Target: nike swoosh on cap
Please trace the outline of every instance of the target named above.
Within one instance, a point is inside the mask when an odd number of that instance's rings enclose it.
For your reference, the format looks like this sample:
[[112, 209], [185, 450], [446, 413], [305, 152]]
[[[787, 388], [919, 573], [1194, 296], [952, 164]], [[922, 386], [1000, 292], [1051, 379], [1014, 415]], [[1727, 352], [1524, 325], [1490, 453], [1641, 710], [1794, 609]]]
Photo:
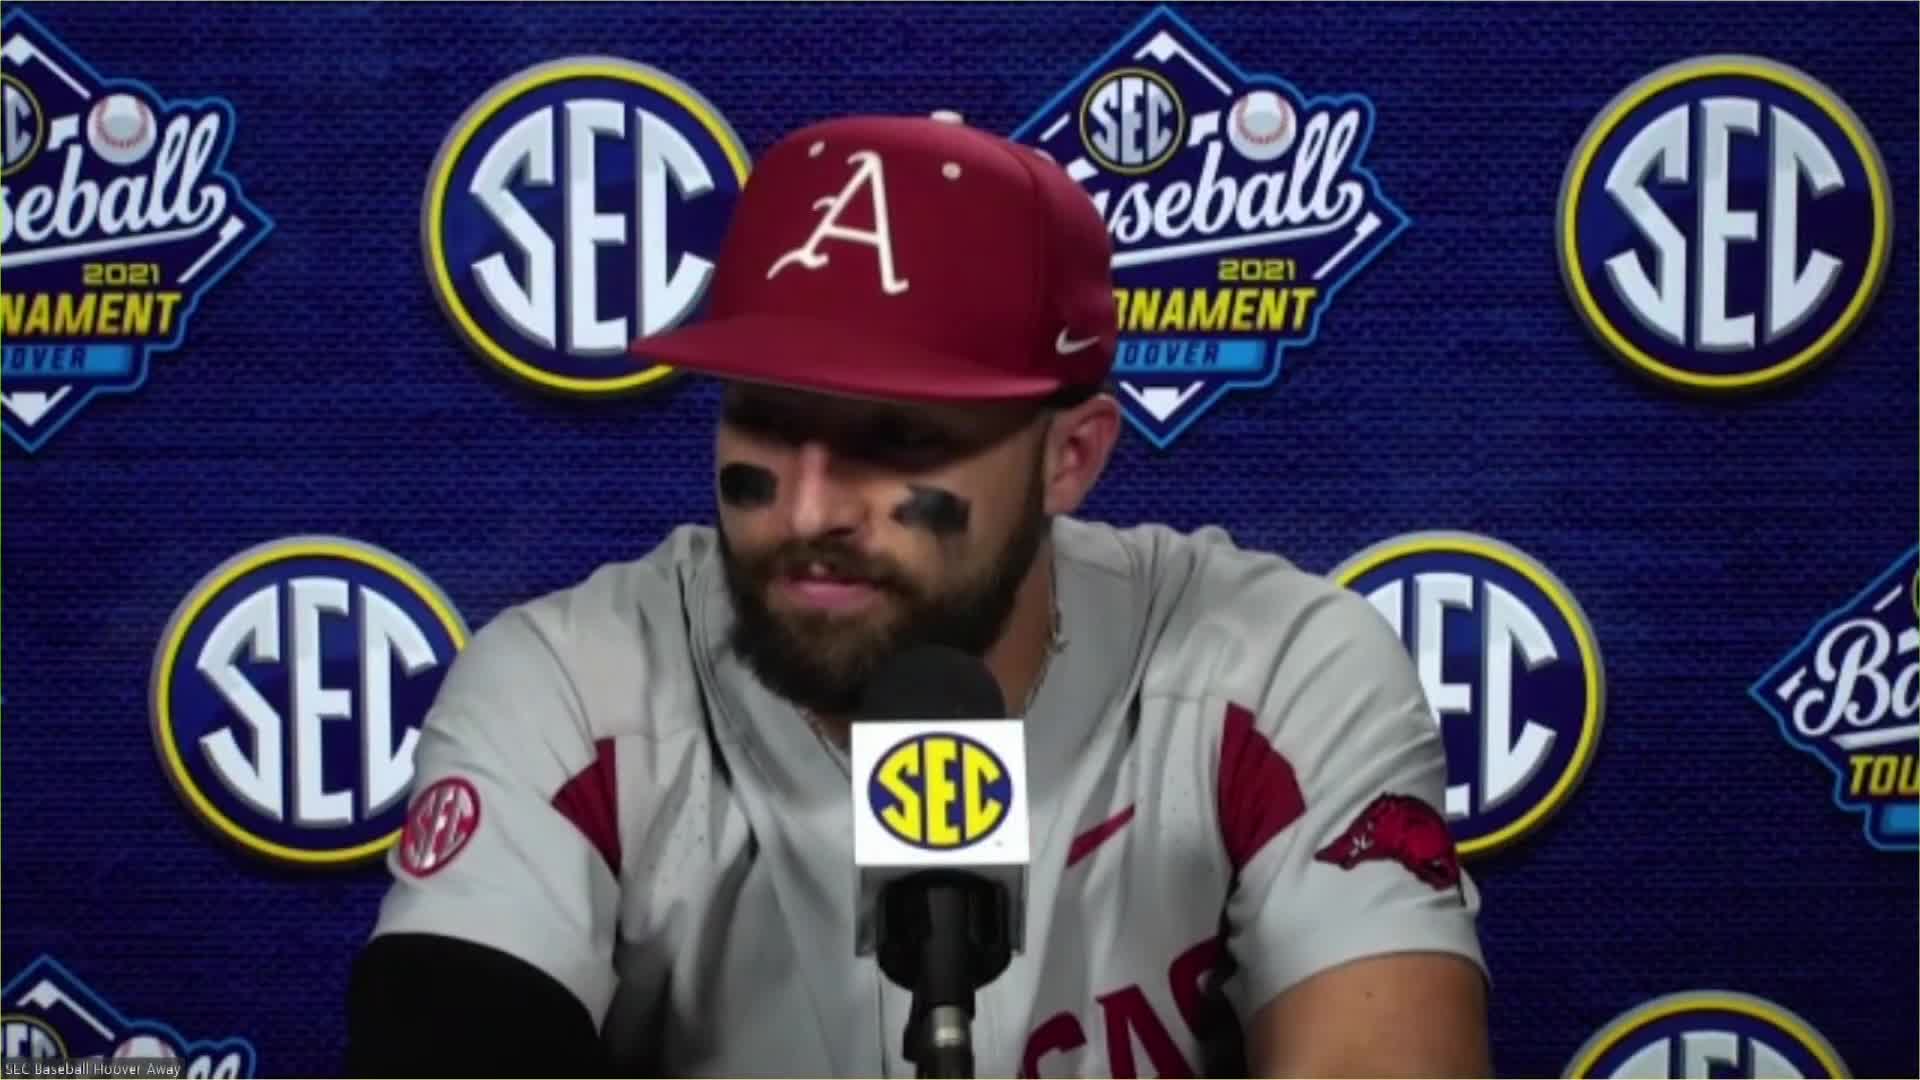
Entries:
[[1067, 330], [1063, 328], [1057, 336], [1055, 343], [1056, 352], [1062, 355], [1068, 355], [1082, 350], [1096, 344], [1099, 340], [1098, 336], [1075, 340], [1069, 338]]

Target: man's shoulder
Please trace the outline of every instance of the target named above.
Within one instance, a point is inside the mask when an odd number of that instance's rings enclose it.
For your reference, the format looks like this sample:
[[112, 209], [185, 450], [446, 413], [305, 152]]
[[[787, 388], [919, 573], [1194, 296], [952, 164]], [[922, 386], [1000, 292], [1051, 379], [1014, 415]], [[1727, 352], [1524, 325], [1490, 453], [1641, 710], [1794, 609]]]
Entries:
[[482, 627], [467, 650], [474, 662], [521, 672], [535, 684], [551, 686], [588, 734], [596, 739], [636, 733], [667, 734], [666, 727], [697, 723], [701, 713], [693, 625], [709, 572], [717, 572], [716, 538], [710, 526], [678, 526], [651, 550], [639, 557], [601, 564], [571, 584], [510, 605]]
[[1305, 570], [1281, 553], [1241, 546], [1226, 529], [1214, 525], [1185, 530], [1162, 524], [1117, 526], [1075, 519], [1063, 519], [1058, 533], [1064, 558], [1106, 575], [1147, 597], [1168, 615], [1167, 630], [1194, 629], [1207, 624], [1228, 625], [1254, 623], [1266, 628], [1301, 616], [1318, 605], [1344, 603], [1351, 594], [1325, 577]]
[[1332, 650], [1361, 653], [1391, 665], [1404, 659], [1404, 651], [1386, 623], [1365, 599], [1321, 574], [1311, 573], [1278, 552], [1241, 546], [1227, 530], [1213, 525], [1185, 531], [1157, 523], [1122, 527], [1073, 521], [1063, 531], [1063, 546], [1075, 560], [1129, 584], [1149, 606], [1151, 650], [1142, 692], [1182, 698], [1227, 697], [1258, 709], [1290, 689], [1277, 683], [1310, 679], [1315, 657]]
[[663, 632], [683, 632], [692, 599], [706, 572], [718, 564], [717, 537], [710, 526], [684, 525], [675, 528], [652, 549], [638, 557], [600, 564], [571, 584], [522, 601], [508, 609], [566, 637], [625, 638], [629, 643], [649, 639]]

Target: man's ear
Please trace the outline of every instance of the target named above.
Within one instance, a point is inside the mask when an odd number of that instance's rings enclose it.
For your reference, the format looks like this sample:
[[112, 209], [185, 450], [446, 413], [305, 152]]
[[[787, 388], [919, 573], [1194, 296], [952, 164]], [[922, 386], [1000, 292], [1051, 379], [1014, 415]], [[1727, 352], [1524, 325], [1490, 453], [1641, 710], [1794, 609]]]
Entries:
[[1052, 416], [1045, 435], [1045, 511], [1050, 514], [1071, 514], [1078, 509], [1104, 472], [1119, 434], [1121, 417], [1119, 403], [1110, 394], [1100, 393], [1082, 403], [1059, 411]]

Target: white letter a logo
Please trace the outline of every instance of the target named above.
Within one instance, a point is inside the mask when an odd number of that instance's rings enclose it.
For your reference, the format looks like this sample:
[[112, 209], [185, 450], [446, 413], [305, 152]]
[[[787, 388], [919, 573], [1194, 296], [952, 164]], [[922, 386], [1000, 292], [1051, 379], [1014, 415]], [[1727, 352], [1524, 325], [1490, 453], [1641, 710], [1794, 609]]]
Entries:
[[[834, 239], [858, 243], [875, 249], [879, 263], [882, 290], [888, 295], [897, 295], [908, 290], [909, 282], [898, 277], [895, 272], [883, 167], [879, 156], [871, 151], [858, 151], [849, 156], [848, 163], [858, 165], [852, 177], [836, 196], [817, 200], [813, 207], [826, 213], [804, 244], [786, 253], [772, 263], [767, 273], [769, 281], [790, 264], [797, 263], [810, 271], [829, 263], [829, 256], [817, 250], [822, 241]], [[859, 190], [864, 187], [870, 190], [875, 226], [870, 232], [841, 225], [838, 219]]]

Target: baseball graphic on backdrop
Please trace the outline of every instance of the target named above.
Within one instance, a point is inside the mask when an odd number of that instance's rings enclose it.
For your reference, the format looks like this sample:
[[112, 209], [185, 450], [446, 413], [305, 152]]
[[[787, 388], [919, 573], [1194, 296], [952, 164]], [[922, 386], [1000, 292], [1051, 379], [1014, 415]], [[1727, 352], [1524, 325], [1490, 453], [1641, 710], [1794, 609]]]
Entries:
[[1249, 160], [1260, 162], [1270, 161], [1287, 152], [1293, 144], [1297, 130], [1295, 110], [1284, 97], [1272, 90], [1253, 90], [1236, 101], [1231, 109], [1227, 125], [1229, 141], [1236, 151]]
[[179, 1054], [164, 1037], [148, 1034], [136, 1034], [119, 1043], [113, 1053], [113, 1058], [133, 1058], [174, 1060], [179, 1058]]
[[111, 164], [130, 165], [144, 159], [156, 143], [156, 123], [154, 114], [148, 105], [134, 94], [114, 93], [103, 97], [88, 111], [87, 140], [94, 153]]

